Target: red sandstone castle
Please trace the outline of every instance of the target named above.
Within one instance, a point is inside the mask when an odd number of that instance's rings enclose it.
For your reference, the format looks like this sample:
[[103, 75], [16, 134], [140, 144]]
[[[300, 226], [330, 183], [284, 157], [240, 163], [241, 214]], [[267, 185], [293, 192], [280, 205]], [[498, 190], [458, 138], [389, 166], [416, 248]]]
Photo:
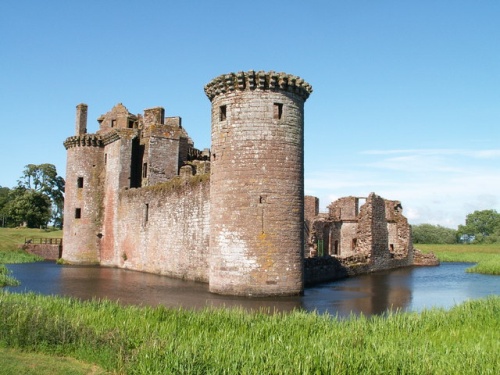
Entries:
[[63, 260], [69, 263], [120, 267], [209, 283], [210, 291], [223, 294], [258, 296], [302, 294], [304, 284], [335, 279], [344, 275], [409, 265], [414, 263], [410, 229], [399, 202], [385, 200], [372, 193], [361, 206], [359, 197], [343, 198], [331, 204], [327, 214], [319, 214], [317, 198], [304, 196], [303, 144], [304, 134], [304, 103], [312, 91], [311, 86], [299, 77], [283, 73], [250, 71], [220, 75], [205, 86], [205, 91], [212, 104], [211, 150], [197, 150], [182, 125], [180, 117], [165, 117], [164, 108], [146, 109], [143, 115], [132, 115], [121, 103], [99, 118], [99, 130], [94, 134], [87, 133], [87, 105], [77, 105], [76, 135], [66, 139], [67, 158]]

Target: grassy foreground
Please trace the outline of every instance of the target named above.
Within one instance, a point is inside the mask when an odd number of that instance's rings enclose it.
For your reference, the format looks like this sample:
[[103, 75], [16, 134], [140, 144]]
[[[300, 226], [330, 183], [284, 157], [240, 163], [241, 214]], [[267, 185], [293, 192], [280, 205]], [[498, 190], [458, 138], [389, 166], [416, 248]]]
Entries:
[[36, 353], [27, 353], [11, 349], [0, 348], [0, 356], [2, 359], [2, 364], [0, 368], [0, 374], [44, 375], [64, 374], [65, 375], [83, 375], [87, 374], [100, 375], [107, 373], [95, 365], [81, 362], [71, 358], [62, 357], [47, 355]]
[[415, 247], [424, 252], [433, 252], [441, 262], [472, 262], [478, 264], [466, 270], [468, 272], [472, 272], [484, 274], [500, 275], [500, 243], [496, 243], [494, 244], [482, 244], [480, 245], [464, 244], [440, 245], [436, 244], [416, 244]]
[[209, 309], [199, 312], [152, 307], [121, 306], [117, 303], [106, 301], [82, 302], [72, 299], [24, 294], [0, 293], [0, 347], [70, 357], [96, 365], [109, 372], [132, 374], [406, 374], [497, 374], [500, 370], [500, 297], [471, 301], [457, 306], [448, 311], [437, 309], [416, 313], [395, 313], [385, 317], [357, 318], [341, 321], [328, 316], [301, 312], [283, 314], [249, 313], [239, 310], [218, 310]]

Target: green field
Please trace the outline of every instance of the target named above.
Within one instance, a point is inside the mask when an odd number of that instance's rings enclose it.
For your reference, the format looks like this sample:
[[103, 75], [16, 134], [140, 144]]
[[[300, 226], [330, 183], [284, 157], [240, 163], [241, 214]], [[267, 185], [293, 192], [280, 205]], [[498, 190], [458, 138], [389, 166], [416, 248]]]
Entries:
[[470, 262], [478, 264], [468, 269], [467, 272], [472, 272], [495, 275], [500, 275], [500, 243], [493, 244], [480, 244], [482, 245], [464, 244], [439, 245], [435, 244], [419, 244], [414, 246], [424, 252], [433, 252], [441, 262]]
[[32, 238], [62, 238], [62, 230], [48, 230], [24, 228], [0, 228], [0, 264], [11, 263], [18, 263], [31, 262], [41, 260], [40, 258], [27, 253], [19, 248], [20, 245], [24, 244], [26, 239]]

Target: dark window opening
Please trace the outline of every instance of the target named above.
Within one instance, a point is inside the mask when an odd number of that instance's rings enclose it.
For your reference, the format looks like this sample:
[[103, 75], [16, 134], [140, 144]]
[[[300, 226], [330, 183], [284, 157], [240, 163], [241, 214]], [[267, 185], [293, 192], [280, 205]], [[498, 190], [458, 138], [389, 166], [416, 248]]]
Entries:
[[76, 208], [75, 211], [75, 217], [76, 219], [80, 219], [81, 217], [81, 208]]
[[334, 254], [338, 255], [339, 253], [339, 241], [337, 240], [335, 240], [334, 245]]
[[104, 163], [106, 166], [107, 162], [107, 154], [104, 154]]
[[114, 119], [112, 120], [111, 121], [111, 127], [115, 127], [116, 125], [116, 120]]
[[134, 124], [134, 121], [133, 120], [129, 120], [128, 123], [128, 128], [133, 128]]
[[220, 110], [219, 115], [220, 121], [222, 121], [226, 120], [227, 116], [227, 111], [226, 113], [227, 106], [225, 105], [221, 106], [220, 105]]
[[394, 252], [394, 244], [390, 244], [389, 250], [390, 252]]
[[[134, 138], [132, 142], [132, 150], [130, 172], [130, 188], [138, 188], [142, 186], [142, 180], [145, 176], [145, 171], [143, 169], [144, 145], [140, 145], [140, 141], [138, 138]], [[148, 165], [145, 162], [144, 165]]]
[[77, 182], [77, 188], [83, 188], [84, 180], [84, 178], [82, 177], [78, 177]]
[[212, 153], [213, 161], [217, 160], [216, 159], [216, 154], [214, 153], [213, 155]]
[[352, 239], [351, 249], [354, 250], [355, 250], [357, 243], [357, 239], [355, 238]]
[[144, 222], [148, 222], [149, 218], [149, 204], [147, 204], [145, 205], [144, 214]]
[[281, 119], [283, 114], [283, 104], [281, 103], [274, 103], [274, 109], [273, 118], [276, 119]]
[[147, 178], [147, 165], [148, 167], [147, 163], [143, 163], [142, 177], [145, 178]]

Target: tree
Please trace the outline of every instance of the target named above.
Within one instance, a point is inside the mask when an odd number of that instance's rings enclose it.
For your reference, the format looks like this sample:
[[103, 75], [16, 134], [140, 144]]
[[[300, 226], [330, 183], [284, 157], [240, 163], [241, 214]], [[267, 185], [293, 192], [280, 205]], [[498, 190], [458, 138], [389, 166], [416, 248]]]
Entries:
[[51, 204], [51, 218], [55, 226], [62, 227], [63, 218], [64, 196], [65, 182], [63, 178], [57, 175], [56, 167], [52, 164], [45, 163], [40, 165], [30, 164], [26, 165], [22, 176], [18, 182], [18, 186], [26, 189], [35, 191], [49, 197]]
[[38, 191], [18, 186], [10, 192], [9, 201], [7, 205], [7, 212], [12, 222], [18, 225], [25, 225], [31, 228], [46, 226], [51, 218], [51, 202], [48, 196]]
[[495, 211], [497, 210], [483, 210], [481, 211], [475, 211], [472, 213], [467, 215], [465, 225], [459, 225], [458, 230], [458, 235], [462, 237], [473, 238], [475, 243], [490, 242], [497, 242], [500, 237], [500, 214]]
[[413, 243], [428, 244], [450, 244], [457, 243], [457, 231], [453, 229], [447, 228], [439, 225], [425, 224], [418, 225], [412, 226], [412, 239]]
[[7, 210], [6, 208], [9, 201], [9, 194], [11, 190], [9, 188], [0, 186], [0, 226], [4, 227], [6, 224], [8, 217]]

